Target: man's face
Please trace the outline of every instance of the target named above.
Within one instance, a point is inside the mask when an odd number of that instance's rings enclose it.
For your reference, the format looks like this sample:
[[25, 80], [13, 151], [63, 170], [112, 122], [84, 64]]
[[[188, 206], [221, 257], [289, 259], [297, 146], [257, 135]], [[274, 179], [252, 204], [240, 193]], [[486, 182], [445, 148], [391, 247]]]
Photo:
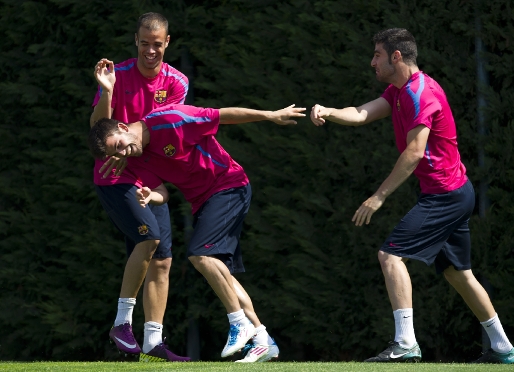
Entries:
[[396, 68], [394, 64], [392, 64], [390, 59], [386, 51], [381, 44], [376, 44], [373, 58], [371, 62], [371, 66], [375, 69], [376, 73], [376, 79], [381, 82], [392, 83], [392, 78], [396, 72]]
[[169, 36], [164, 28], [160, 28], [156, 30], [151, 31], [143, 27], [141, 27], [135, 37], [136, 44], [138, 48], [138, 66], [144, 69], [147, 74], [153, 75], [152, 72], [156, 75], [160, 70], [161, 65], [163, 61], [164, 52], [168, 45], [169, 41]]
[[134, 157], [141, 156], [143, 152], [142, 140], [135, 135], [129, 132], [125, 128], [121, 128], [116, 132], [107, 138], [106, 143], [106, 150], [107, 156], [128, 157]]

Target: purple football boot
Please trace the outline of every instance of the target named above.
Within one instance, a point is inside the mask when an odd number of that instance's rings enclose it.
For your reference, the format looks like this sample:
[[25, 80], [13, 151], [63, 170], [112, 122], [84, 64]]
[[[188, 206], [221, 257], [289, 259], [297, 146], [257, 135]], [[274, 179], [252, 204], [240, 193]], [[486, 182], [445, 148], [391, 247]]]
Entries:
[[130, 354], [137, 354], [141, 353], [141, 349], [136, 340], [132, 331], [131, 324], [127, 322], [121, 325], [112, 327], [109, 333], [110, 338], [116, 345], [118, 349], [122, 352]]
[[167, 345], [163, 342], [151, 349], [147, 354], [141, 352], [139, 360], [141, 362], [188, 362], [192, 360], [188, 357], [179, 356], [175, 354], [169, 350]]

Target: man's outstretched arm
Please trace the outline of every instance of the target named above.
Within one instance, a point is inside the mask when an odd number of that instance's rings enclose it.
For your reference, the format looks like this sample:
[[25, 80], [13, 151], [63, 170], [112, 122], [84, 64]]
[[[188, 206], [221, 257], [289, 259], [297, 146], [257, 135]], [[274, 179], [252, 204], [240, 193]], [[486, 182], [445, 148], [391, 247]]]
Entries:
[[317, 126], [321, 126], [328, 120], [340, 124], [350, 126], [356, 126], [363, 125], [388, 116], [391, 114], [391, 108], [388, 102], [383, 98], [381, 97], [358, 107], [348, 107], [341, 109], [329, 108], [316, 104], [312, 109], [310, 116], [312, 122]]
[[220, 119], [220, 124], [237, 124], [268, 120], [280, 125], [293, 125], [298, 123], [290, 118], [304, 117], [306, 115], [301, 112], [305, 111], [305, 108], [296, 108], [294, 104], [283, 109], [275, 111], [266, 111], [235, 107], [223, 108], [219, 109]]

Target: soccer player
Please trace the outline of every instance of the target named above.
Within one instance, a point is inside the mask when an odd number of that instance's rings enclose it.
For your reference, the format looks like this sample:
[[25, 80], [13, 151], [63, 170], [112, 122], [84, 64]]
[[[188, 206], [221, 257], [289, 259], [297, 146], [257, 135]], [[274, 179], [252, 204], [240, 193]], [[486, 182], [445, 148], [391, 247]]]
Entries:
[[[113, 157], [105, 161], [97, 160], [94, 169], [95, 188], [103, 207], [116, 227], [124, 234], [128, 256], [119, 297], [117, 315], [109, 335], [120, 351], [131, 354], [140, 354], [140, 361], [189, 361], [189, 358], [177, 356], [167, 348], [162, 339], [163, 320], [168, 296], [169, 274], [172, 260], [171, 245], [171, 225], [167, 203], [142, 210], [134, 195], [141, 184], [134, 172], [126, 167], [126, 159]], [[169, 42], [167, 19], [158, 13], [145, 13], [138, 19], [135, 37], [138, 56], [115, 65], [109, 59], [101, 59], [95, 67], [94, 75], [100, 86], [93, 102], [94, 110], [90, 119], [91, 126], [100, 118], [107, 116], [126, 122], [138, 120], [153, 109], [171, 103], [183, 103], [188, 89], [188, 80], [184, 75], [163, 61], [164, 54]], [[143, 303], [145, 316], [144, 341], [141, 349], [132, 332], [132, 314], [138, 292], [144, 280]], [[162, 186], [160, 190], [167, 199], [167, 190]]]
[[233, 354], [245, 346], [248, 340], [252, 339], [252, 348], [240, 362], [264, 362], [279, 356], [279, 349], [255, 313], [251, 299], [233, 274], [245, 271], [239, 241], [244, 219], [249, 209], [252, 192], [249, 181], [242, 167], [231, 158], [214, 137], [220, 124], [233, 124], [269, 120], [281, 125], [296, 124], [290, 117], [301, 117], [305, 108], [296, 108], [292, 105], [279, 111], [262, 111], [239, 108], [212, 109], [181, 105], [167, 105], [153, 111], [141, 120], [128, 125], [112, 119], [102, 119], [90, 130], [89, 143], [92, 154], [99, 159], [108, 156], [129, 157], [129, 163], [145, 183], [145, 187], [137, 192], [143, 205], [162, 202], [162, 194], [151, 191], [164, 181], [174, 184], [192, 205], [194, 231], [188, 249], [189, 260], [206, 279], [225, 307], [230, 325], [228, 340], [220, 356], [225, 357]]
[[505, 334], [499, 319], [486, 292], [471, 272], [469, 219], [474, 208], [475, 198], [473, 187], [468, 179], [457, 148], [456, 127], [445, 93], [437, 82], [419, 69], [416, 62], [417, 49], [414, 37], [405, 29], [392, 28], [378, 33], [374, 36], [375, 49], [371, 65], [375, 70], [377, 80], [390, 84], [380, 97], [359, 107], [349, 107], [337, 109], [314, 105], [310, 119], [319, 127], [329, 120], [343, 125], [358, 126], [392, 115], [397, 148], [401, 154], [389, 176], [384, 180], [376, 192], [361, 205], [351, 219], [358, 226], [369, 224], [372, 216], [383, 204], [388, 196], [413, 173], [418, 177], [422, 193], [416, 204], [397, 225], [381, 247], [378, 254], [394, 316], [396, 329], [394, 342], [376, 357], [369, 358], [365, 362], [382, 362], [417, 361], [421, 359], [421, 352], [414, 333], [411, 282], [405, 263], [409, 259], [420, 260], [428, 265], [435, 263], [436, 268], [458, 292], [484, 327], [491, 341], [491, 348], [475, 362], [482, 363], [514, 363], [514, 349]]

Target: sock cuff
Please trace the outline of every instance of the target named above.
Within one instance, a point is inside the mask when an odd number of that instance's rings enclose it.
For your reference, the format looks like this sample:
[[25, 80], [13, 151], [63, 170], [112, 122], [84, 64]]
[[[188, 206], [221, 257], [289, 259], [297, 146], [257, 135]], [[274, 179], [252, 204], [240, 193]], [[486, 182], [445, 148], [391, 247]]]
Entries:
[[260, 326], [255, 328], [255, 335], [256, 335], [265, 330], [266, 330], [266, 328], [262, 323]]
[[493, 323], [498, 319], [498, 314], [496, 313], [494, 317], [490, 319], [483, 322], [480, 322], [481, 325], [486, 326], [487, 326]]
[[136, 303], [136, 299], [134, 298], [119, 298], [118, 301], [118, 303], [122, 303], [135, 305]]
[[234, 323], [238, 322], [242, 320], [246, 317], [244, 313], [243, 309], [240, 310], [232, 313], [227, 314], [228, 319], [230, 323]]
[[163, 325], [159, 323], [151, 321], [144, 323], [144, 329], [145, 331], [150, 330], [161, 330], [162, 332], [163, 326]]

